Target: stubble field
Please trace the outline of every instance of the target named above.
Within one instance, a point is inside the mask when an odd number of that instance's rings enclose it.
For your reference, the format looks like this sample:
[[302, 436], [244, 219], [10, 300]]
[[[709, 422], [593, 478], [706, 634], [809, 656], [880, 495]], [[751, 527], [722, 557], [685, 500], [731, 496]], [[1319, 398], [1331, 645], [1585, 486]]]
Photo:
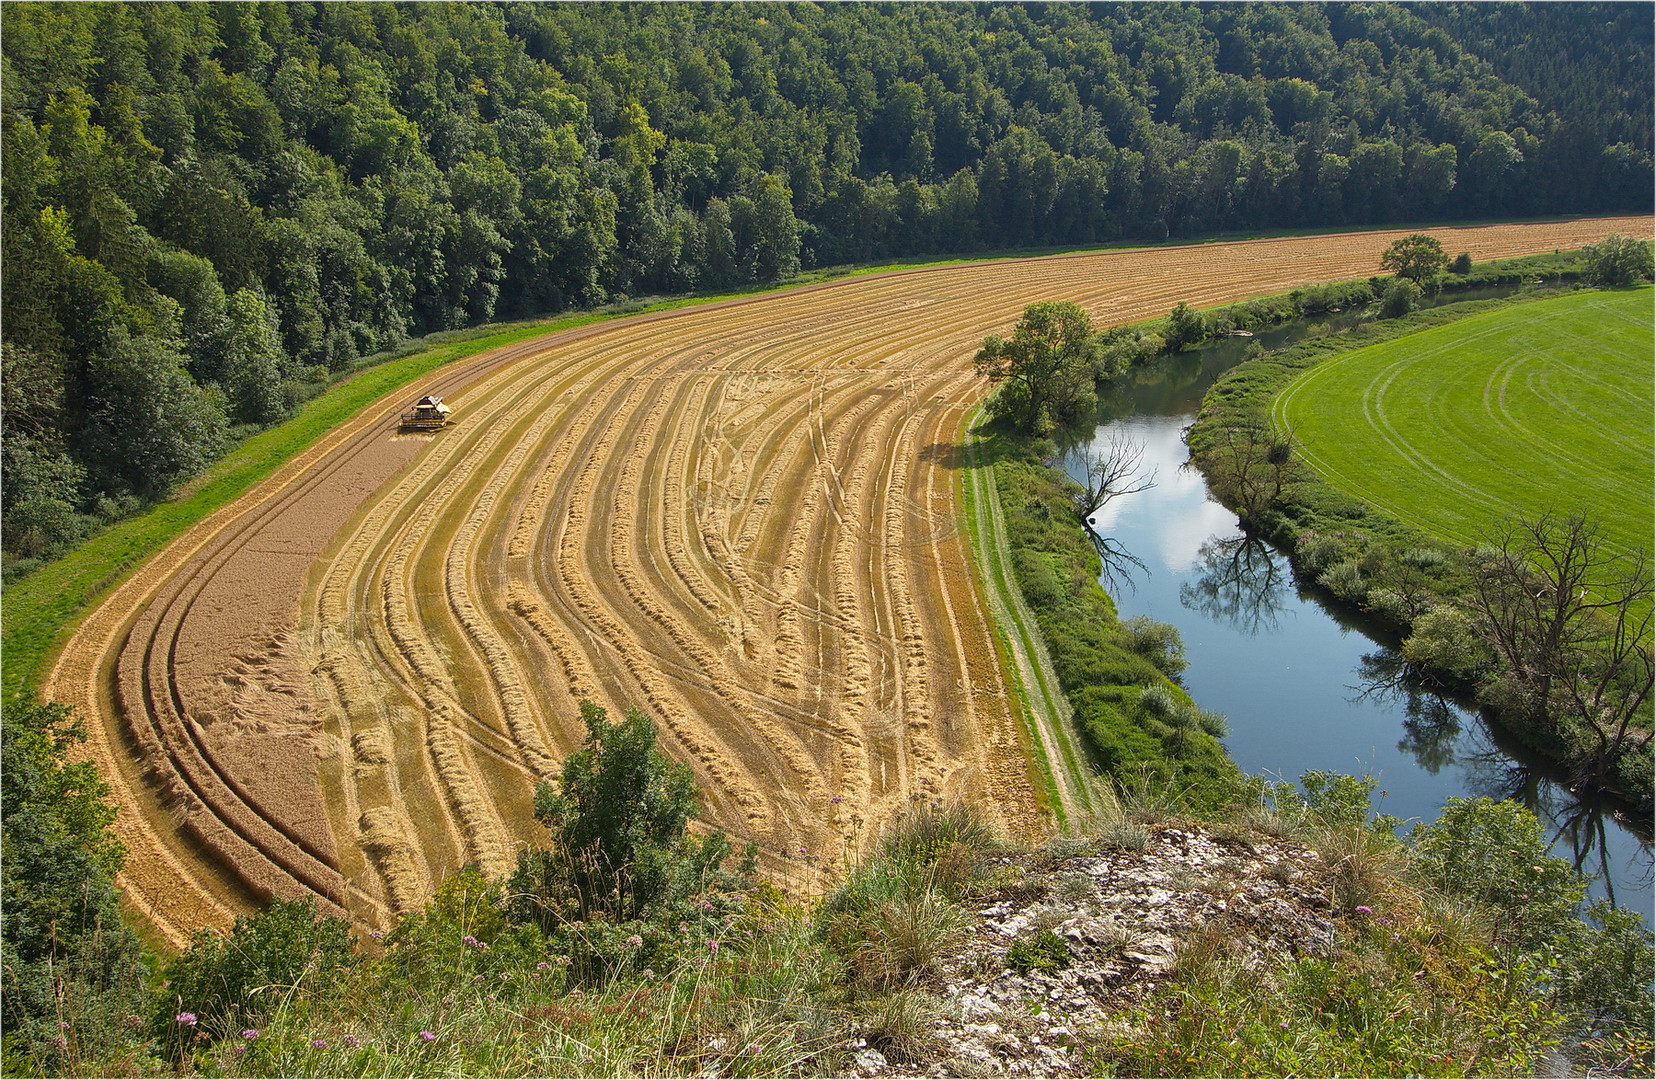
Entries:
[[[1203, 306], [1374, 271], [1394, 231], [1066, 256], [896, 272], [568, 331], [460, 361], [364, 413], [144, 564], [77, 627], [42, 690], [95, 720], [93, 754], [116, 785], [130, 857], [122, 882], [131, 903], [174, 943], [274, 895], [311, 895], [376, 926], [422, 902], [440, 878], [468, 862], [499, 875], [539, 830], [529, 816], [533, 787], [582, 741], [576, 702], [643, 706], [660, 724], [664, 748], [696, 771], [705, 822], [761, 843], [770, 875], [807, 888], [910, 799], [977, 798], [1016, 835], [1041, 828], [1021, 719], [1013, 709], [958, 517], [961, 425], [984, 391], [970, 360], [984, 333], [1005, 330], [1032, 300], [1076, 299], [1102, 324], [1145, 320], [1183, 300]], [[1436, 230], [1448, 250], [1500, 258], [1652, 229], [1646, 218]], [[437, 436], [397, 435], [396, 412], [428, 390], [453, 404], [455, 425]]]

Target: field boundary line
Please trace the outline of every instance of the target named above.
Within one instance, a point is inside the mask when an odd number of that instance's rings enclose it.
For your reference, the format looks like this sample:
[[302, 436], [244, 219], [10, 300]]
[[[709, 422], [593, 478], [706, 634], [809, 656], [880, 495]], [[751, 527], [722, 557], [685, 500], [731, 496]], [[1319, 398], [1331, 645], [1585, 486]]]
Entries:
[[1013, 681], [1021, 693], [1022, 714], [1029, 730], [1036, 763], [1041, 766], [1053, 813], [1061, 829], [1095, 811], [1091, 796], [1091, 775], [1074, 726], [1072, 708], [1063, 692], [1033, 613], [1028, 607], [1012, 573], [1010, 551], [992, 463], [986, 462], [980, 448], [981, 440], [971, 431], [984, 415], [981, 406], [967, 415], [962, 428], [966, 459], [966, 485], [971, 507], [971, 537], [991, 615], [1013, 656]]

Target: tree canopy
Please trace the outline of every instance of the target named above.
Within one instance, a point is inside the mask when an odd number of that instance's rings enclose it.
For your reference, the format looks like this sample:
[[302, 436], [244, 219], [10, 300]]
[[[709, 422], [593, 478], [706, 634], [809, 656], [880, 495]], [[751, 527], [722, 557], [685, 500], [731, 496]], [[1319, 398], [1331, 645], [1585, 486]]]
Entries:
[[1432, 279], [1449, 264], [1449, 258], [1439, 240], [1427, 234], [1415, 233], [1396, 240], [1382, 254], [1380, 262], [1381, 268], [1392, 271], [1400, 278], [1413, 282]]
[[1652, 241], [1612, 234], [1599, 244], [1586, 246], [1587, 266], [1586, 277], [1592, 283], [1602, 285], [1628, 285], [1653, 278], [1653, 246]]
[[1082, 415], [1096, 404], [1094, 359], [1100, 347], [1087, 313], [1072, 301], [1045, 301], [1029, 305], [1008, 339], [995, 334], [987, 337], [975, 358], [976, 370], [998, 388], [988, 405], [991, 415], [1006, 417], [1016, 426], [1042, 435]]
[[3, 795], [3, 856], [0, 860], [0, 897], [4, 914], [0, 945], [6, 979], [0, 1006], [9, 1046], [27, 1047], [42, 1064], [61, 1068], [65, 1061], [60, 1026], [66, 1000], [73, 1000], [87, 1017], [108, 1028], [76, 1033], [87, 1048], [114, 1042], [122, 1020], [143, 1000], [145, 974], [137, 935], [123, 923], [114, 882], [127, 850], [111, 829], [117, 812], [107, 799], [110, 790], [91, 762], [67, 760], [72, 746], [86, 737], [82, 727], [63, 705], [6, 702], [0, 721], [0, 791]]

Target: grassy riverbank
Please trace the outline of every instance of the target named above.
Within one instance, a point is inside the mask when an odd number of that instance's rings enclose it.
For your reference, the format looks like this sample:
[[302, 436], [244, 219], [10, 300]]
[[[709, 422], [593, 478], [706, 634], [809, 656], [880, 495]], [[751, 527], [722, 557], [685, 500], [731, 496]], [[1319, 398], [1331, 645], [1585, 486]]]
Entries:
[[1039, 677], [1041, 703], [1058, 731], [1077, 730], [1084, 744], [1072, 748], [1066, 735], [1053, 739], [1065, 756], [1049, 755], [1049, 767], [1084, 773], [1094, 769], [1115, 781], [1148, 784], [1179, 792], [1186, 806], [1215, 807], [1234, 797], [1240, 776], [1214, 735], [1223, 731], [1222, 718], [1201, 711], [1176, 680], [1185, 663], [1175, 630], [1147, 619], [1119, 621], [1113, 602], [1099, 582], [1102, 562], [1083, 531], [1072, 504], [1073, 480], [1041, 458], [1043, 446], [986, 424], [970, 432], [969, 454], [976, 468], [992, 468], [997, 506], [992, 529], [975, 537], [980, 564], [988, 568], [987, 592], [1009, 596], [1001, 602], [1024, 651], [1050, 672]]

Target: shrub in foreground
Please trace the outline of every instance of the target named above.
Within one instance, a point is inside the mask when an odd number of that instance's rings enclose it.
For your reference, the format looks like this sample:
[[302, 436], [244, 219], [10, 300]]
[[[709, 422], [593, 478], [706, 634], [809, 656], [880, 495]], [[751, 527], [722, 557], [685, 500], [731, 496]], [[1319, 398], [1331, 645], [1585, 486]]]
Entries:
[[149, 1030], [170, 1059], [186, 1055], [194, 1044], [232, 1036], [237, 1031], [256, 1026], [290, 1000], [330, 989], [342, 970], [354, 962], [348, 921], [334, 917], [318, 917], [314, 900], [292, 901], [276, 900], [262, 912], [237, 918], [230, 933], [224, 937], [204, 928], [196, 934], [189, 947], [168, 966], [166, 992], [155, 999]]

